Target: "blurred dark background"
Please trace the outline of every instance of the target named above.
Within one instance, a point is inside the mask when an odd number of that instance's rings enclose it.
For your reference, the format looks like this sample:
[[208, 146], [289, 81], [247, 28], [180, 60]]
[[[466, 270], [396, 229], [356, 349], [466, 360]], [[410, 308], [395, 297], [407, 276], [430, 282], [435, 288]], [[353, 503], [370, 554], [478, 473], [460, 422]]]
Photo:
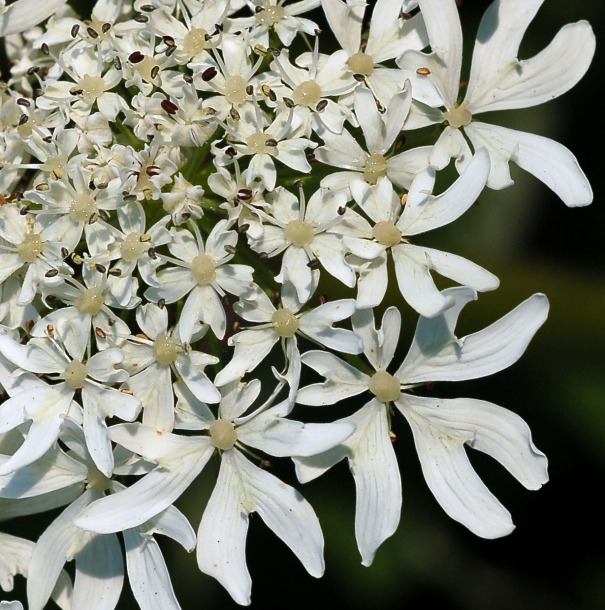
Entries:
[[[583, 209], [569, 209], [539, 181], [513, 166], [514, 188], [499, 192], [485, 192], [476, 206], [452, 225], [417, 241], [468, 257], [499, 276], [502, 286], [465, 308], [459, 324], [459, 335], [483, 328], [535, 292], [546, 292], [551, 302], [551, 314], [522, 359], [511, 368], [489, 378], [465, 383], [435, 385], [433, 396], [478, 398], [492, 401], [521, 415], [530, 425], [536, 445], [549, 457], [551, 481], [538, 492], [527, 491], [488, 457], [473, 454], [470, 458], [492, 491], [511, 512], [517, 528], [509, 537], [490, 541], [479, 539], [444, 514], [424, 483], [410, 433], [402, 418], [393, 419], [404, 494], [402, 517], [398, 532], [382, 545], [371, 568], [361, 566], [353, 532], [354, 486], [344, 462], [316, 481], [301, 488], [321, 519], [326, 541], [326, 575], [318, 581], [308, 576], [291, 552], [253, 514], [248, 541], [248, 563], [253, 579], [252, 607], [346, 607], [352, 610], [438, 607], [442, 610], [600, 610], [605, 608], [605, 556], [603, 552], [603, 507], [599, 492], [605, 469], [605, 267], [604, 243], [605, 216], [600, 187], [604, 140], [600, 85], [604, 67], [601, 44], [605, 13], [605, 4], [591, 0], [546, 0], [527, 34], [520, 57], [528, 57], [542, 49], [565, 23], [587, 18], [597, 31], [597, 53], [588, 74], [571, 92], [542, 107], [495, 115], [493, 122], [547, 136], [567, 145], [576, 155], [596, 191], [593, 205]], [[170, 541], [164, 547], [183, 610], [238, 607], [221, 587], [196, 569], [195, 560]], [[464, 0], [460, 7], [470, 60], [474, 32], [487, 2]], [[205, 476], [206, 487], [189, 491], [181, 506], [196, 528], [211, 487], [213, 476]], [[393, 300], [403, 306], [404, 326], [400, 358], [404, 356], [417, 319], [393, 294]], [[127, 591], [119, 609], [136, 608]], [[292, 482], [292, 468], [287, 464], [276, 468]], [[28, 524], [14, 524], [27, 537]], [[324, 285], [325, 292], [335, 294], [336, 287]]]

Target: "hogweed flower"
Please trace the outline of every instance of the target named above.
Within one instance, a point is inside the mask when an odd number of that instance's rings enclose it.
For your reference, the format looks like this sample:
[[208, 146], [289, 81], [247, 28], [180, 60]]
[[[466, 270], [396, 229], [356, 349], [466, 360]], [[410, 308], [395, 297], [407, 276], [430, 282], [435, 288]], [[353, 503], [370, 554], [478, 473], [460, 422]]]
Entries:
[[[126, 575], [141, 609], [180, 608], [155, 534], [166, 534], [197, 555], [198, 569], [216, 578], [239, 604], [251, 603], [251, 580], [244, 553], [250, 514], [257, 513], [290, 548], [313, 577], [324, 574], [323, 540], [319, 517], [301, 493], [272, 474], [268, 457], [293, 459], [300, 482], [309, 482], [346, 457], [358, 492], [354, 530], [364, 566], [371, 564], [381, 543], [397, 529], [401, 508], [401, 482], [390, 431], [392, 417], [400, 413], [409, 422], [426, 483], [446, 512], [481, 537], [494, 538], [511, 532], [512, 517], [481, 481], [465, 455], [465, 444], [492, 456], [530, 490], [548, 481], [546, 457], [535, 447], [524, 420], [500, 406], [471, 398], [439, 399], [423, 394], [428, 383], [482, 378], [514, 364], [547, 317], [547, 297], [535, 294], [491, 326], [461, 338], [453, 333], [460, 310], [480, 292], [497, 289], [498, 278], [475, 262], [422, 244], [422, 234], [449, 224], [468, 212], [484, 189], [511, 187], [510, 160], [546, 182], [569, 207], [589, 204], [593, 193], [572, 152], [547, 138], [476, 121], [482, 111], [529, 108], [564, 93], [585, 74], [594, 53], [594, 35], [585, 21], [565, 26], [545, 50], [527, 61], [516, 58], [521, 38], [543, 1], [496, 0], [485, 13], [476, 41], [468, 85], [461, 95], [462, 29], [454, 0], [378, 0], [369, 16], [363, 1], [321, 0], [231, 2], [227, 0], [97, 0], [89, 15], [77, 16], [64, 0], [44, 2], [0, 2], [0, 36], [7, 36], [8, 69], [0, 93], [0, 382], [5, 394], [0, 405], [0, 520], [63, 509], [35, 543], [0, 533], [0, 586], [10, 592], [15, 574], [28, 576], [27, 607], [41, 610], [52, 596], [60, 608], [116, 608]], [[219, 464], [216, 484], [196, 532], [174, 503], [204, 476], [213, 455]], [[403, 315], [420, 318], [412, 344], [398, 370], [392, 369]], [[327, 406], [365, 393], [370, 400], [336, 421]], [[298, 405], [322, 405], [327, 423], [299, 422]], [[443, 290], [434, 282], [433, 271], [460, 285]], [[61, 570], [74, 560], [75, 583]], [[454, 159], [460, 177], [441, 171]], [[375, 324], [378, 306], [386, 307], [380, 329]], [[325, 380], [308, 384], [308, 368]]]

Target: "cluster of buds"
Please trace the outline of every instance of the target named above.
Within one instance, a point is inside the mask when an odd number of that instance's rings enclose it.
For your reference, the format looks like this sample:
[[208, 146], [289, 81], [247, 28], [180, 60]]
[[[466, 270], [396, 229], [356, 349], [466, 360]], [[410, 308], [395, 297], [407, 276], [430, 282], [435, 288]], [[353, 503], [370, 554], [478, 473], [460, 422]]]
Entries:
[[[585, 20], [565, 26], [542, 52], [529, 59], [517, 59], [523, 35], [544, 0], [494, 0], [479, 26], [468, 79], [462, 72], [462, 29], [456, 0], [333, 0], [97, 0], [88, 16], [79, 15], [63, 0], [42, 3], [20, 0], [8, 6], [0, 1], [0, 28], [9, 62], [0, 91], [0, 435], [0, 522], [63, 507], [36, 542], [0, 533], [0, 586], [10, 591], [15, 573], [26, 575], [28, 609], [42, 610], [51, 598], [62, 608], [116, 608], [126, 574], [141, 609], [180, 609], [155, 534], [168, 535], [197, 557], [198, 569], [218, 580], [238, 604], [250, 604], [251, 582], [244, 551], [250, 515], [255, 512], [293, 552], [312, 576], [323, 575], [323, 538], [318, 516], [299, 491], [270, 473], [269, 458], [292, 458], [298, 482], [306, 484], [346, 458], [356, 485], [355, 534], [363, 565], [370, 566], [378, 548], [398, 527], [403, 497], [390, 423], [401, 415], [410, 425], [425, 481], [446, 513], [481, 537], [495, 538], [512, 532], [512, 517], [481, 481], [468, 460], [465, 445], [491, 455], [529, 490], [548, 481], [546, 457], [534, 446], [527, 423], [510, 411], [479, 399], [436, 399], [434, 382], [475, 379], [500, 371], [517, 361], [548, 314], [548, 300], [536, 293], [489, 327], [459, 338], [454, 329], [464, 306], [500, 283], [490, 271], [460, 256], [422, 245], [422, 234], [453, 222], [470, 209], [483, 190], [511, 187], [510, 162], [539, 178], [569, 206], [585, 206], [593, 200], [590, 186], [571, 151], [551, 139], [478, 120], [480, 113], [533, 107], [566, 92], [585, 74], [594, 53], [594, 34]], [[219, 476], [195, 530], [177, 506], [181, 495], [210, 471], [209, 460], [216, 460]], [[399, 341], [402, 314], [419, 319], [407, 356]], [[325, 423], [298, 422], [299, 405], [323, 406]], [[349, 403], [349, 414], [335, 421], [327, 405]], [[453, 286], [440, 290], [433, 275], [445, 276]], [[74, 585], [62, 567], [75, 561]], [[1, 602], [2, 609], [22, 608], [20, 602]], [[366, 394], [365, 406], [347, 399]]]

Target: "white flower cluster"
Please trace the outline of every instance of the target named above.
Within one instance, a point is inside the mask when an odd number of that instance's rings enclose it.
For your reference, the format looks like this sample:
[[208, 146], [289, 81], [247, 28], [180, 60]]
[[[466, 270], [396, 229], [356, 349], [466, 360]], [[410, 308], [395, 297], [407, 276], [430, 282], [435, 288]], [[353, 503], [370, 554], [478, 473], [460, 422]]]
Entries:
[[[453, 222], [470, 208], [484, 188], [510, 187], [510, 161], [542, 180], [570, 207], [590, 204], [592, 191], [570, 150], [549, 139], [476, 120], [482, 112], [531, 107], [563, 94], [583, 76], [594, 54], [594, 35], [584, 20], [564, 27], [543, 51], [527, 60], [516, 59], [521, 39], [543, 0], [496, 0], [486, 11], [477, 35], [468, 82], [461, 87], [462, 30], [455, 0], [377, 0], [370, 11], [361, 0], [98, 0], [84, 19], [64, 2], [0, 2], [0, 25], [11, 66], [0, 91], [0, 382], [4, 390], [0, 411], [0, 521], [66, 506], [35, 543], [0, 533], [0, 587], [11, 591], [14, 574], [27, 575], [28, 608], [42, 610], [51, 596], [61, 608], [115, 608], [123, 587], [125, 559], [129, 584], [142, 610], [179, 608], [155, 534], [168, 535], [197, 556], [199, 570], [216, 578], [239, 604], [250, 604], [251, 581], [244, 554], [249, 515], [255, 512], [289, 546], [312, 576], [323, 575], [323, 538], [316, 512], [297, 490], [270, 474], [266, 456], [293, 458], [300, 483], [312, 480], [346, 457], [357, 487], [355, 531], [363, 565], [370, 565], [380, 544], [396, 530], [401, 513], [401, 484], [390, 432], [390, 419], [400, 413], [411, 426], [424, 477], [443, 510], [481, 537], [505, 536], [513, 527], [510, 515], [479, 479], [466, 456], [465, 444], [493, 456], [527, 488], [538, 489], [547, 479], [547, 465], [523, 420], [504, 408], [475, 399], [437, 399], [422, 389], [433, 382], [474, 379], [500, 371], [517, 360], [547, 316], [548, 300], [538, 293], [486, 329], [460, 338], [454, 330], [464, 305], [499, 284], [494, 274], [459, 256], [423, 246], [421, 234]], [[214, 458], [221, 458], [217, 482], [196, 531], [174, 504]], [[296, 405], [330, 405], [366, 393], [366, 406], [335, 422], [305, 424], [288, 417]], [[420, 317], [411, 347], [401, 363], [396, 359], [402, 313], [387, 300], [399, 294]], [[305, 13], [321, 9], [331, 31], [323, 34]], [[319, 375], [317, 382], [300, 388], [303, 365]], [[444, 188], [442, 170], [453, 161], [459, 175]], [[440, 291], [431, 272], [458, 285]], [[75, 560], [75, 586], [62, 567]], [[317, 296], [321, 289], [347, 298]], [[54, 12], [44, 29], [33, 27]], [[376, 325], [374, 307], [384, 313]]]

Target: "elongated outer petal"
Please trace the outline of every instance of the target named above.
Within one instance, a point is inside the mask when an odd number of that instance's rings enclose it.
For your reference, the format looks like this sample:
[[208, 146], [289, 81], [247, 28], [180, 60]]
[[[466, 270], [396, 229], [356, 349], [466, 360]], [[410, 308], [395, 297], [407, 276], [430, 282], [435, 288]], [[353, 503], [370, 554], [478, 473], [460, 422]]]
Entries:
[[368, 389], [369, 377], [352, 366], [329, 352], [312, 350], [304, 353], [301, 357], [302, 362], [326, 378], [325, 383], [314, 384], [298, 390], [296, 403], [307, 405], [329, 405], [359, 394]]
[[440, 292], [432, 279], [430, 271], [434, 266], [430, 257], [424, 248], [407, 244], [402, 244], [391, 249], [395, 267], [397, 281], [401, 294], [410, 305], [420, 314], [427, 317], [434, 317], [451, 305], [451, 298], [445, 293]]
[[372, 563], [377, 549], [383, 541], [394, 533], [399, 523], [402, 500], [401, 481], [397, 461], [391, 440], [388, 434], [388, 425], [386, 407], [375, 398], [351, 418], [357, 429], [355, 435], [346, 443], [350, 448], [349, 465], [355, 481], [356, 493], [355, 533], [363, 564], [368, 567]]
[[[430, 381], [453, 381], [473, 379], [486, 376], [507, 368], [521, 357], [535, 333], [545, 321], [548, 313], [549, 305], [546, 296], [542, 294], [535, 294], [496, 322], [482, 330], [459, 339], [451, 338], [443, 343], [435, 342], [435, 336], [440, 334], [440, 330], [447, 326], [447, 321], [440, 316], [430, 319], [420, 319], [412, 346], [396, 375], [403, 383], [412, 383]], [[465, 293], [449, 289], [449, 295], [456, 297]]]
[[[14, 586], [14, 575], [21, 574], [27, 578], [32, 554], [36, 545], [31, 541], [6, 534], [0, 532], [0, 587], [5, 591], [12, 591]], [[59, 575], [56, 586], [52, 592], [51, 597], [62, 610], [69, 610], [71, 606], [72, 585], [71, 580], [66, 572], [62, 571]], [[0, 607], [8, 610], [15, 610], [23, 608], [20, 603], [14, 602], [17, 606], [12, 606], [7, 602], [1, 602]]]
[[214, 450], [208, 437], [182, 437], [166, 432], [159, 435], [154, 429], [138, 424], [125, 424], [111, 427], [111, 439], [146, 458], [158, 461], [158, 467], [126, 489], [94, 503], [75, 520], [79, 527], [101, 533], [119, 531], [138, 526], [167, 508], [179, 497], [203, 469]]
[[475, 202], [486, 185], [490, 169], [490, 159], [487, 149], [481, 148], [476, 153], [461, 176], [444, 192], [437, 196], [430, 195], [420, 200], [417, 193], [412, 197], [412, 190], [408, 195], [408, 199], [404, 210], [397, 225], [404, 235], [409, 236], [416, 235], [451, 223], [464, 213]]
[[59, 373], [63, 371], [67, 365], [67, 360], [63, 361], [56, 350], [49, 351], [45, 349], [38, 344], [34, 338], [29, 345], [21, 345], [4, 332], [0, 332], [0, 351], [8, 361], [18, 366], [27, 371], [35, 373]]
[[37, 514], [63, 506], [75, 500], [82, 494], [83, 488], [82, 484], [67, 485], [60, 489], [30, 498], [24, 498], [17, 500], [0, 498], [0, 523], [18, 517], [23, 517], [29, 515]]
[[[525, 108], [544, 103], [561, 95], [573, 87], [583, 76], [588, 69], [595, 52], [595, 37], [589, 22], [581, 21], [563, 27], [549, 45], [541, 52], [533, 58], [489, 68], [497, 70], [486, 77], [492, 76], [490, 86], [485, 82], [483, 91], [477, 88], [470, 82], [466, 97], [469, 111], [474, 114], [498, 110]], [[483, 75], [477, 75], [478, 79], [482, 80]]]
[[383, 300], [388, 287], [388, 273], [386, 256], [383, 253], [371, 261], [363, 264], [358, 280], [358, 289], [356, 302], [358, 309], [363, 309], [377, 307]]
[[331, 30], [341, 46], [344, 49], [351, 55], [358, 52], [361, 44], [361, 37], [362, 23], [365, 10], [365, 6], [360, 3], [353, 5], [346, 3], [341, 0], [322, 0], [321, 4], [328, 22]]
[[246, 445], [256, 448], [276, 457], [306, 456], [321, 453], [328, 450], [344, 441], [356, 430], [352, 424], [347, 423], [307, 424], [297, 421], [285, 419], [271, 409], [253, 418], [248, 422], [238, 427], [237, 431], [239, 440]]
[[446, 108], [452, 108], [455, 104], [458, 92], [462, 61], [462, 30], [455, 0], [419, 0], [419, 4], [424, 20], [433, 54], [440, 60], [433, 63], [431, 71], [442, 93]]
[[73, 391], [68, 389], [65, 384], [59, 384], [55, 386], [45, 386], [24, 391], [4, 402], [0, 407], [0, 432], [10, 429], [29, 419], [33, 420], [24, 442], [10, 458], [0, 466], [0, 475], [5, 475], [34, 462], [45, 454], [57, 439], [65, 417], [72, 403]]
[[235, 346], [235, 350], [231, 360], [226, 367], [219, 371], [215, 378], [215, 386], [222, 386], [229, 382], [239, 379], [248, 372], [254, 369], [269, 353], [279, 338], [273, 329], [267, 329], [243, 331], [231, 337], [230, 342]]
[[195, 549], [196, 543], [196, 534], [186, 517], [175, 506], [171, 506], [159, 514], [148, 521], [143, 528], [147, 533], [152, 534], [158, 533], [169, 537], [176, 541], [187, 551], [191, 552]]
[[114, 610], [118, 603], [123, 586], [124, 570], [121, 547], [116, 535], [93, 535], [85, 546], [76, 556], [76, 571], [72, 602], [72, 608], [87, 608], [93, 599], [95, 610]]
[[467, 99], [471, 100], [477, 96], [477, 92], [485, 91], [492, 84], [495, 72], [499, 72], [502, 66], [508, 66], [515, 63], [521, 42], [530, 23], [545, 0], [508, 0], [504, 2], [498, 1], [492, 3], [485, 12], [482, 18], [478, 32], [473, 52], [471, 70], [467, 92]]
[[506, 180], [507, 164], [509, 159], [541, 181], [558, 195], [565, 204], [570, 207], [584, 206], [590, 204], [593, 199], [592, 189], [575, 156], [564, 146], [548, 138], [533, 134], [479, 122], [473, 122], [464, 130], [475, 147], [485, 146], [489, 150], [492, 163], [492, 169], [488, 183], [489, 188], [503, 188], [511, 182], [508, 174], [509, 183], [501, 183], [502, 179]]
[[129, 389], [133, 392], [135, 397], [140, 400], [143, 408], [143, 423], [162, 431], [171, 431], [174, 426], [174, 396], [172, 388], [170, 367], [154, 363], [135, 375], [131, 376], [128, 382]]
[[370, 566], [377, 549], [383, 541], [394, 533], [399, 522], [402, 500], [401, 482], [396, 457], [388, 431], [387, 411], [384, 404], [374, 398], [356, 413], [334, 423], [348, 422], [355, 424], [356, 432], [340, 446], [317, 456], [294, 458], [298, 478], [302, 482], [307, 482], [319, 476], [341, 460], [346, 456], [356, 485], [356, 505], [355, 528], [357, 542], [362, 558], [363, 565]]
[[0, 36], [4, 36], [25, 31], [33, 27], [50, 16], [58, 10], [68, 0], [48, 0], [47, 2], [41, 3], [36, 0], [18, 0], [7, 7], [5, 12], [0, 16]]
[[257, 512], [266, 524], [295, 554], [309, 573], [315, 577], [320, 577], [324, 571], [323, 548], [324, 542], [318, 519], [311, 506], [296, 489], [285, 484], [274, 476], [254, 465], [238, 452], [232, 451], [233, 459], [244, 485], [250, 512]]
[[136, 529], [129, 529], [124, 532], [124, 542], [126, 554], [126, 562], [129, 582], [135, 598], [141, 610], [153, 610], [157, 609], [168, 610], [180, 610], [180, 606], [177, 600], [163, 556], [158, 544], [153, 537]]
[[514, 527], [509, 514], [482, 482], [472, 467], [464, 448], [465, 443], [495, 458], [528, 489], [537, 489], [548, 480], [546, 458], [533, 444], [528, 426], [520, 417], [505, 409], [484, 401], [469, 399], [444, 400], [406, 395], [394, 402], [410, 424], [426, 481], [439, 503], [450, 516], [463, 524], [476, 534], [485, 538], [494, 538], [508, 534]]
[[34, 547], [34, 543], [28, 540], [0, 532], [0, 587], [5, 591], [12, 591], [14, 584], [14, 576], [18, 574], [27, 575], [29, 563]]
[[356, 312], [352, 318], [353, 329], [361, 338], [363, 343], [365, 356], [373, 367], [377, 370], [386, 370], [394, 355], [399, 340], [401, 324], [401, 313], [396, 307], [390, 307], [384, 312], [381, 329], [377, 329], [375, 325], [373, 311], [369, 309]]
[[[372, 153], [384, 153], [383, 144], [386, 134], [386, 126], [382, 116], [379, 112], [373, 95], [371, 91], [364, 87], [359, 86], [355, 89], [354, 96], [354, 107], [356, 116], [361, 126], [368, 150]], [[401, 127], [405, 118], [405, 114], [401, 119]]]
[[248, 515], [251, 510], [242, 503], [245, 498], [245, 491], [238, 469], [236, 459], [239, 454], [235, 450], [223, 453], [218, 478], [201, 520], [198, 531], [197, 562], [201, 571], [217, 579], [227, 590], [236, 602], [243, 605], [250, 605], [251, 578], [246, 565], [245, 548], [249, 519]]
[[8, 475], [0, 476], [0, 497], [7, 498], [18, 498], [35, 497], [53, 491], [59, 490], [74, 484], [80, 483], [86, 479], [88, 471], [85, 465], [69, 456], [56, 447], [52, 447], [47, 453], [34, 462], [20, 468], [18, 472]]
[[93, 489], [86, 491], [60, 514], [38, 539], [29, 567], [30, 574], [27, 583], [28, 606], [30, 610], [43, 610], [59, 577], [63, 566], [67, 559], [74, 538], [78, 533], [78, 529], [73, 522], [76, 515], [93, 500], [100, 497], [102, 493]]
[[332, 324], [350, 317], [356, 311], [356, 305], [354, 299], [343, 299], [326, 303], [302, 315], [300, 319], [300, 331], [324, 345], [332, 349], [346, 353], [357, 354], [362, 351], [361, 340], [350, 330], [339, 328], [332, 328]]

